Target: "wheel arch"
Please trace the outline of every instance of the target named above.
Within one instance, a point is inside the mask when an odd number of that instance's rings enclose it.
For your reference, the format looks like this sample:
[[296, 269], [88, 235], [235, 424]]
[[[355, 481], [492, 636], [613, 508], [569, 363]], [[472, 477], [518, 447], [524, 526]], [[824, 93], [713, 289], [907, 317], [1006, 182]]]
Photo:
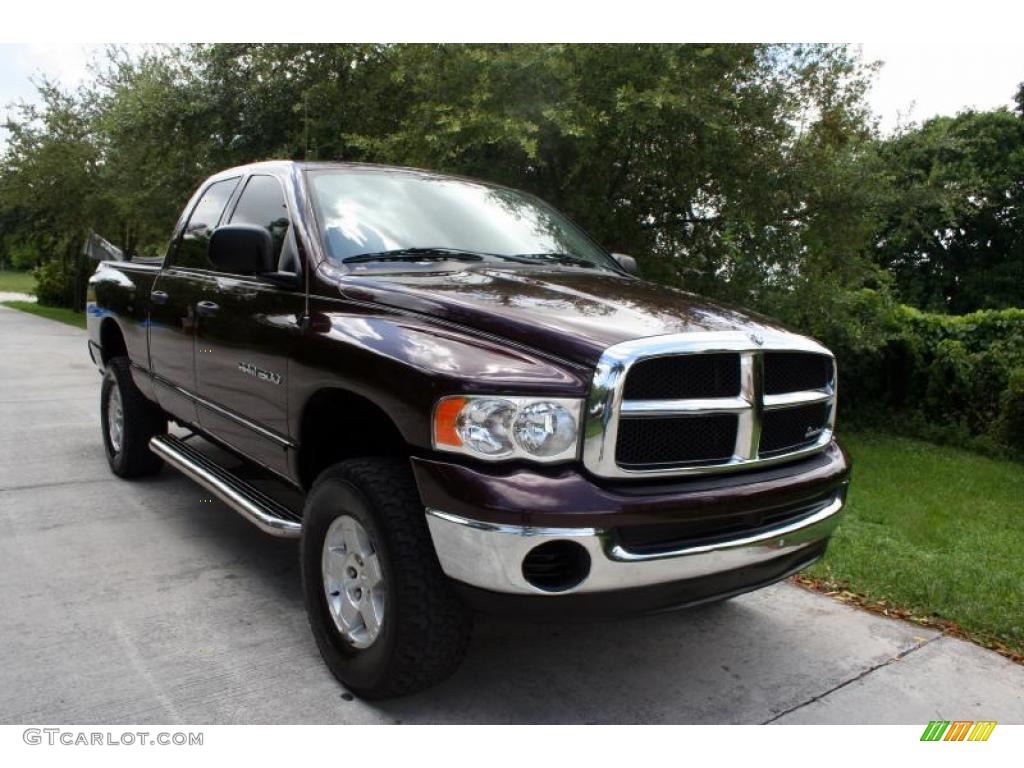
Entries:
[[341, 387], [326, 387], [316, 391], [304, 403], [299, 424], [298, 447], [296, 465], [299, 482], [303, 489], [309, 489], [319, 474], [326, 468], [345, 459], [373, 456], [409, 456], [410, 446], [395, 421], [384, 409], [365, 396]]
[[128, 356], [127, 346], [123, 332], [117, 322], [111, 316], [103, 319], [99, 331], [99, 342], [102, 362], [105, 368], [113, 357]]

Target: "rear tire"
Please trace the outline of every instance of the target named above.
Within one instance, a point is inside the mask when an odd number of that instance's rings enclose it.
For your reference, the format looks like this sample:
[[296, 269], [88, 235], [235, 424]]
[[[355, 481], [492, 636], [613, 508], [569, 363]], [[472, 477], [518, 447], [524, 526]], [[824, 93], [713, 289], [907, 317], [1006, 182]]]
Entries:
[[472, 624], [471, 614], [454, 593], [439, 564], [427, 526], [425, 514], [407, 459], [366, 458], [343, 461], [322, 472], [307, 497], [303, 520], [301, 566], [305, 603], [312, 631], [326, 665], [342, 684], [364, 699], [390, 698], [417, 692], [441, 682], [458, 668], [466, 652]]
[[164, 412], [141, 393], [133, 381], [127, 357], [119, 356], [111, 359], [107, 362], [101, 390], [100, 410], [102, 435], [107, 459], [112, 471], [121, 478], [136, 478], [154, 474], [159, 471], [163, 463], [161, 459], [149, 450], [148, 443], [153, 436], [165, 433], [167, 428], [167, 418]]

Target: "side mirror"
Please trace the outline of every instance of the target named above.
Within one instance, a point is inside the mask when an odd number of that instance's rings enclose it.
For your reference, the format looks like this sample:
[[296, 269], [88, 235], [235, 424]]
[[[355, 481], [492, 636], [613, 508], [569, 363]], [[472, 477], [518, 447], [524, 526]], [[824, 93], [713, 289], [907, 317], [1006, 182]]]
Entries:
[[258, 225], [240, 224], [232, 224], [219, 227], [211, 235], [208, 245], [208, 260], [219, 270], [239, 274], [259, 274], [273, 271], [277, 267], [273, 262], [273, 241], [267, 229]]
[[612, 256], [625, 271], [634, 276], [638, 274], [638, 266], [635, 258], [631, 256], [619, 253], [611, 253]]

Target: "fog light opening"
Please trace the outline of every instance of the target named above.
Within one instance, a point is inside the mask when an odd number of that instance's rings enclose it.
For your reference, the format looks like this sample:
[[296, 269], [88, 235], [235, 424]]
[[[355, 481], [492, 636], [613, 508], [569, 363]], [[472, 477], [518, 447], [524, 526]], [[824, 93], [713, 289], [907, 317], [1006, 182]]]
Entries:
[[578, 543], [567, 540], [555, 540], [539, 545], [528, 552], [522, 563], [522, 571], [524, 579], [533, 586], [547, 592], [561, 592], [569, 590], [577, 586], [585, 580], [589, 574], [591, 566], [591, 559], [587, 550]]

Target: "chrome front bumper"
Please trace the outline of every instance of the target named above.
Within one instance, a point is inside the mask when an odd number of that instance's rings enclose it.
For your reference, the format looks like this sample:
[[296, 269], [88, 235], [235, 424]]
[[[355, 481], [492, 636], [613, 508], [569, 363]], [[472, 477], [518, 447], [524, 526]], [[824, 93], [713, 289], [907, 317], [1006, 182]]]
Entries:
[[[524, 595], [559, 595], [594, 592], [604, 592], [671, 583], [739, 570], [814, 547], [832, 534], [842, 515], [844, 494], [842, 489], [816, 512], [790, 523], [741, 538], [709, 545], [694, 546], [653, 554], [641, 554], [628, 551], [615, 541], [610, 531], [593, 528], [535, 528], [485, 523], [427, 508], [427, 519], [432, 539], [443, 570], [451, 578], [472, 586], [500, 593]], [[591, 563], [589, 574], [582, 582], [568, 590], [550, 592], [535, 587], [524, 578], [522, 565], [525, 557], [535, 546], [558, 540], [571, 540], [587, 550]]]

